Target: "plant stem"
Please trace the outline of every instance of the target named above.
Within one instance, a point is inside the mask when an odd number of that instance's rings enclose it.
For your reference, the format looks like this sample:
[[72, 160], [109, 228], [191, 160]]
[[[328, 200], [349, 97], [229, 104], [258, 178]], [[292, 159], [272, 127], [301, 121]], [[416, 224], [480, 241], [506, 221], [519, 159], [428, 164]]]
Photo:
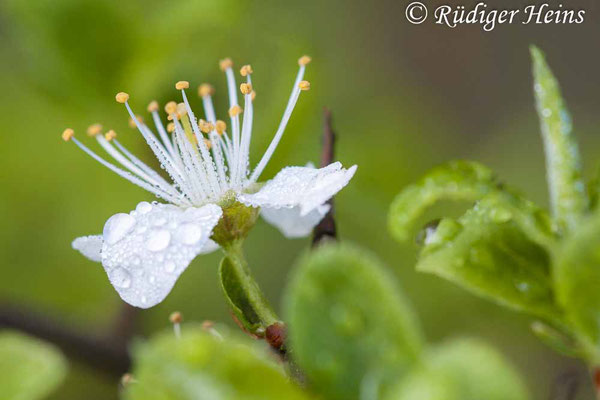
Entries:
[[[257, 323], [264, 329], [280, 321], [255, 280], [252, 275], [245, 258], [242, 247], [242, 241], [232, 241], [229, 245], [223, 247], [226, 257], [230, 259], [231, 272], [236, 276], [237, 289], [243, 296], [243, 305], [235, 304], [243, 313], [246, 320]], [[231, 295], [227, 293], [231, 300]]]

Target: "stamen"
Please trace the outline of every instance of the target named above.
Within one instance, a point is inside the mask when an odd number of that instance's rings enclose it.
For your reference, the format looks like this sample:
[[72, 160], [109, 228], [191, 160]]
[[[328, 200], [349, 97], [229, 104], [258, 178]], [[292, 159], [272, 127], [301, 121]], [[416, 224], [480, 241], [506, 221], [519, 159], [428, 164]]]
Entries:
[[159, 110], [159, 106], [157, 101], [152, 101], [152, 103], [151, 101], [147, 107], [147, 111], [151, 113]]
[[243, 109], [238, 105], [234, 105], [234, 106], [230, 108], [229, 113], [230, 117], [235, 117], [242, 113]]
[[252, 91], [252, 85], [248, 83], [242, 83], [240, 86], [240, 90], [242, 94], [246, 95], [251, 93]]
[[169, 317], [170, 322], [173, 324], [174, 330], [175, 335], [177, 339], [181, 339], [181, 327], [180, 325], [183, 320], [182, 314], [179, 312], [173, 312]]
[[[128, 122], [128, 126], [132, 129], [136, 129], [137, 125], [135, 121], [131, 118], [129, 118]], [[143, 124], [143, 119], [141, 116], [137, 115], [136, 114], [135, 119], [141, 124]]]
[[253, 73], [253, 71], [251, 65], [244, 65], [240, 70], [240, 74], [244, 77], [246, 77], [248, 75]]
[[298, 59], [298, 64], [302, 66], [306, 66], [307, 64], [311, 62], [312, 58], [310, 56], [306, 55], [303, 56]]
[[281, 121], [273, 139], [251, 175], [249, 182], [255, 182], [260, 176], [274, 152], [283, 134], [296, 103], [302, 90], [300, 87], [304, 74], [306, 64], [310, 61], [310, 57], [306, 58], [302, 57], [299, 61], [300, 66], [293, 88]]
[[222, 71], [224, 71], [232, 67], [233, 65], [233, 63], [231, 59], [230, 58], [226, 58], [221, 60], [220, 59], [219, 66]]
[[101, 134], [102, 126], [103, 125], [97, 124], [93, 124], [87, 128], [87, 135], [91, 137], [98, 135], [100, 132]]
[[189, 82], [187, 81], [179, 81], [175, 84], [175, 88], [178, 90], [188, 89], [189, 87]]
[[119, 92], [115, 97], [115, 98], [118, 103], [125, 104], [128, 100], [130, 95], [124, 92]]
[[171, 122], [167, 124], [167, 128], [166, 128], [169, 133], [173, 133], [175, 130], [175, 126], [173, 122]]
[[199, 96], [203, 98], [207, 96], [210, 96], [214, 94], [214, 87], [211, 85], [206, 83], [202, 83], [198, 88], [198, 92]]
[[304, 80], [299, 83], [299, 88], [304, 91], [308, 91], [310, 88], [310, 82], [308, 81]]
[[113, 130], [109, 130], [104, 136], [106, 140], [110, 142], [111, 141], [117, 137], [117, 135], [115, 131]]
[[225, 122], [221, 120], [217, 120], [215, 124], [215, 126], [216, 130], [219, 135], [223, 135], [223, 134], [226, 130], [227, 126]]
[[64, 141], [69, 141], [74, 135], [74, 130], [70, 128], [68, 128], [64, 130], [61, 136]]

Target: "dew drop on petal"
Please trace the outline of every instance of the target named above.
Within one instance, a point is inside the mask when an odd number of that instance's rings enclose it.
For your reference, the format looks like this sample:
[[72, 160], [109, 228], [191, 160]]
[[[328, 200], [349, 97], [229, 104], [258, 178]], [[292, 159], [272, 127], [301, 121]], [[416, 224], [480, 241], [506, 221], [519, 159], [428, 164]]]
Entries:
[[146, 202], [141, 202], [137, 205], [136, 210], [137, 212], [141, 214], [145, 214], [151, 211], [152, 210], [152, 206], [150, 203]]
[[202, 237], [202, 228], [195, 224], [187, 223], [182, 225], [177, 229], [176, 236], [177, 241], [187, 245], [192, 245], [197, 243]]
[[129, 273], [125, 269], [121, 268], [117, 268], [109, 271], [109, 279], [113, 285], [119, 288], [126, 289], [131, 286], [131, 277]]
[[170, 231], [159, 229], [161, 230], [152, 230], [149, 234], [145, 244], [147, 249], [154, 252], [160, 251], [165, 249], [169, 245], [171, 237]]
[[174, 262], [169, 260], [169, 261], [166, 262], [164, 266], [165, 271], [171, 273], [175, 271], [175, 268], [176, 266]]
[[103, 232], [103, 238], [108, 245], [113, 245], [125, 237], [133, 228], [136, 222], [134, 218], [128, 214], [123, 213], [119, 213], [112, 216], [108, 219], [104, 227]]

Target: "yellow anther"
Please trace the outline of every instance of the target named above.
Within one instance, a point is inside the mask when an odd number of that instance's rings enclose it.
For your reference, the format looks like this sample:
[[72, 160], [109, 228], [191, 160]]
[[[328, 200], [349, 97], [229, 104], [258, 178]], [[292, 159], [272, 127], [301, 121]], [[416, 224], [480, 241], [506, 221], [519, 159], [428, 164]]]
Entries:
[[117, 135], [115, 131], [111, 129], [107, 133], [106, 132], [104, 136], [107, 141], [110, 141], [117, 137]]
[[241, 92], [245, 95], [250, 94], [252, 91], [252, 85], [248, 83], [242, 83], [240, 86], [240, 88]]
[[204, 142], [207, 148], [208, 149], [210, 150], [212, 145], [211, 141], [207, 139], [204, 139]]
[[222, 135], [226, 130], [227, 126], [225, 122], [221, 120], [217, 120], [215, 126], [216, 130], [219, 135]]
[[188, 89], [189, 87], [189, 82], [187, 81], [179, 81], [175, 84], [175, 88], [178, 90]]
[[213, 128], [212, 124], [202, 119], [201, 119], [198, 121], [198, 125], [202, 133], [207, 133], [211, 132]]
[[256, 97], [256, 92], [253, 90], [252, 89], [251, 95], [251, 99], [253, 102]]
[[177, 111], [177, 103], [173, 102], [175, 101], [169, 101], [165, 106], [165, 110], [169, 116], [176, 113]]
[[167, 132], [172, 133], [175, 131], [175, 126], [173, 122], [169, 122], [171, 123], [168, 123], [166, 128], [167, 130]]
[[252, 69], [251, 65], [247, 64], [249, 65], [244, 65], [240, 70], [240, 74], [245, 77], [248, 75], [253, 73], [253, 69]]
[[[128, 123], [129, 127], [133, 129], [135, 129], [137, 126], [136, 122], [131, 118], [129, 118]], [[136, 120], [141, 124], [143, 123], [143, 119], [141, 116], [137, 115], [136, 116]]]
[[312, 58], [309, 56], [305, 55], [301, 57], [300, 57], [298, 61], [298, 64], [303, 66], [306, 65], [311, 62]]
[[310, 82], [305, 80], [304, 80], [299, 83], [299, 88], [304, 91], [306, 91], [310, 89]]
[[177, 112], [179, 120], [182, 116], [183, 116], [187, 114], [187, 110], [185, 104], [183, 103], [178, 103], [177, 106]]
[[158, 111], [159, 107], [159, 106], [157, 101], [153, 101], [148, 105], [147, 110], [149, 112], [151, 112]]
[[200, 97], [204, 97], [213, 95], [214, 93], [214, 87], [211, 85], [206, 83], [202, 83], [198, 88], [198, 94]]
[[224, 71], [233, 66], [233, 63], [231, 59], [230, 58], [226, 58], [221, 60], [220, 59], [219, 65], [221, 70]]
[[123, 104], [128, 101], [130, 95], [124, 92], [120, 92], [116, 94], [115, 98], [118, 103], [122, 103]]
[[243, 111], [241, 107], [239, 105], [235, 105], [229, 109], [229, 113], [230, 117], [234, 117], [238, 115]]
[[183, 320], [182, 314], [179, 312], [174, 312], [170, 314], [169, 318], [170, 322], [174, 324], [178, 324], [182, 322]]
[[212, 330], [215, 324], [214, 322], [209, 320], [206, 320], [202, 322], [201, 327], [204, 331]]
[[69, 141], [74, 135], [74, 130], [70, 128], [68, 128], [64, 130], [61, 136], [64, 141]]
[[101, 131], [102, 130], [102, 126], [99, 124], [92, 124], [94, 125], [90, 125], [87, 129], [87, 135], [90, 136], [94, 136], [98, 135]]

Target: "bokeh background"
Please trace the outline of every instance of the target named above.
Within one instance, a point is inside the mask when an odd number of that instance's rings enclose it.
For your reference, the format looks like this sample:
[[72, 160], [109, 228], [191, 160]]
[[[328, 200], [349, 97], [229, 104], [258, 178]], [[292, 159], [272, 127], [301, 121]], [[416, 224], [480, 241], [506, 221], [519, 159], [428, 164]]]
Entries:
[[[428, 339], [433, 342], [464, 334], [482, 337], [502, 350], [524, 376], [535, 399], [547, 398], [555, 381], [565, 374], [578, 374], [582, 380], [580, 399], [592, 398], [584, 368], [544, 347], [529, 331], [530, 320], [479, 299], [446, 282], [414, 271], [416, 246], [395, 244], [386, 231], [386, 211], [396, 192], [435, 165], [454, 158], [471, 158], [491, 166], [501, 177], [541, 204], [547, 204], [543, 153], [533, 101], [528, 46], [534, 42], [543, 49], [562, 86], [575, 123], [588, 178], [597, 170], [600, 78], [600, 18], [595, 0], [565, 1], [567, 7], [587, 9], [586, 22], [580, 25], [501, 26], [487, 34], [478, 26], [463, 26], [453, 30], [427, 22], [418, 26], [407, 23], [403, 13], [408, 1], [312, 0], [301, 1], [194, 0], [0, 0], [0, 121], [2, 128], [0, 152], [0, 266], [0, 301], [25, 305], [77, 329], [98, 333], [109, 323], [122, 304], [101, 268], [70, 248], [73, 237], [100, 232], [106, 219], [114, 213], [130, 211], [140, 200], [153, 200], [151, 196], [105, 169], [58, 136], [67, 125], [82, 134], [89, 124], [98, 122], [119, 132], [119, 139], [151, 163], [151, 154], [138, 133], [128, 128], [126, 111], [113, 100], [116, 91], [129, 91], [133, 107], [141, 114], [149, 101], [179, 99], [173, 83], [184, 78], [194, 86], [211, 81], [217, 89], [216, 101], [222, 116], [226, 109], [225, 84], [217, 60], [230, 55], [238, 66], [251, 62], [255, 72], [252, 79], [258, 94], [251, 157], [255, 162], [271, 140], [293, 83], [299, 55], [310, 54], [313, 58], [306, 76], [313, 88], [302, 95], [283, 140], [263, 176], [271, 178], [282, 165], [303, 165], [308, 160], [318, 162], [323, 105], [332, 109], [338, 138], [337, 157], [346, 165], [359, 164], [355, 179], [337, 198], [337, 221], [341, 239], [356, 242], [378, 254], [394, 272], [417, 311]], [[139, 314], [139, 335], [147, 335], [168, 326], [168, 314], [177, 309], [189, 320], [215, 320], [231, 323], [217, 282], [218, 253], [195, 259], [163, 304]], [[273, 228], [260, 221], [246, 243], [249, 261], [268, 297], [277, 305], [295, 259], [308, 245], [308, 240], [286, 240]], [[68, 380], [52, 399], [111, 399], [117, 396], [115, 379], [74, 362]], [[443, 204], [427, 216], [460, 212], [460, 207]], [[487, 4], [498, 7], [524, 6], [528, 2], [491, 0]], [[442, 2], [423, 0], [433, 8]], [[201, 101], [192, 95], [192, 103], [199, 107]]]

